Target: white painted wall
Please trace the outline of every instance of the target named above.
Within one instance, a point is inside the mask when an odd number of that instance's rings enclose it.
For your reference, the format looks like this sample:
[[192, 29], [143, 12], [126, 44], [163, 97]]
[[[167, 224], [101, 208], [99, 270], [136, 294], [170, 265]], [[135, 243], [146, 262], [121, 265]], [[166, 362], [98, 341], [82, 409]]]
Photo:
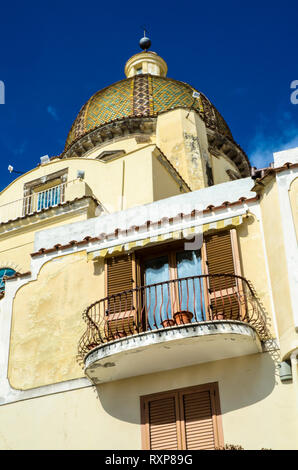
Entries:
[[102, 233], [111, 233], [118, 228], [122, 230], [126, 230], [134, 225], [138, 226], [143, 224], [148, 220], [155, 222], [165, 217], [174, 217], [180, 213], [189, 214], [195, 209], [199, 211], [204, 209], [209, 205], [219, 206], [226, 201], [232, 202], [237, 201], [240, 197], [253, 198], [256, 194], [250, 190], [254, 184], [252, 178], [245, 178], [217, 185], [165, 199], [148, 204], [135, 207], [123, 211], [105, 215], [99, 217], [76, 223], [43, 231], [37, 232], [35, 238], [34, 248], [36, 252], [41, 248], [52, 248], [56, 243], [65, 244], [72, 240], [80, 241], [86, 236], [97, 236]]

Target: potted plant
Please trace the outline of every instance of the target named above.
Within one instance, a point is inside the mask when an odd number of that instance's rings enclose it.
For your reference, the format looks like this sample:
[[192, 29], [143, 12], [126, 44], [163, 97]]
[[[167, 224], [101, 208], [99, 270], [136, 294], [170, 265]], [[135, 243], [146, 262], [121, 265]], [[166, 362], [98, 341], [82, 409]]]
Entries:
[[222, 312], [217, 312], [213, 314], [213, 320], [224, 320], [225, 318], [224, 313]]
[[120, 339], [127, 336], [125, 332], [123, 331], [117, 331], [114, 333], [113, 334], [114, 339]]
[[187, 311], [179, 311], [174, 314], [174, 319], [176, 324], [179, 325], [191, 323], [193, 316], [193, 315], [191, 312]]
[[90, 350], [91, 350], [98, 346], [98, 343], [96, 342], [91, 342], [93, 343], [90, 343], [87, 345], [87, 349]]
[[172, 319], [166, 319], [161, 322], [161, 323], [163, 327], [163, 328], [170, 327], [174, 326], [175, 325], [175, 321]]

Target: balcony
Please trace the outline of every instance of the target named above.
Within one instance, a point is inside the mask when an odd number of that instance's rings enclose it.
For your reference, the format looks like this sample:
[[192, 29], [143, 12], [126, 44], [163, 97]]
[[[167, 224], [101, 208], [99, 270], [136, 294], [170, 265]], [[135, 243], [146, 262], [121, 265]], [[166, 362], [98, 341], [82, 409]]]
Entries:
[[48, 214], [50, 217], [50, 211], [59, 208], [62, 213], [65, 207], [73, 201], [81, 200], [87, 196], [91, 196], [91, 192], [85, 182], [79, 179], [77, 179], [72, 181], [63, 183], [46, 189], [42, 191], [35, 192], [25, 197], [0, 206], [0, 223], [2, 227], [0, 231], [4, 231], [3, 224], [12, 223], [16, 221], [20, 221], [28, 216], [35, 216], [37, 219], [41, 217], [45, 218], [48, 210]]
[[267, 338], [266, 325], [256, 297], [252, 288], [246, 279], [240, 276], [225, 274], [216, 275], [201, 275], [167, 281], [140, 287], [101, 299], [88, 307], [82, 315], [88, 327], [79, 344], [79, 357], [85, 364], [86, 375], [95, 383], [100, 383], [202, 363], [261, 352], [261, 341]]

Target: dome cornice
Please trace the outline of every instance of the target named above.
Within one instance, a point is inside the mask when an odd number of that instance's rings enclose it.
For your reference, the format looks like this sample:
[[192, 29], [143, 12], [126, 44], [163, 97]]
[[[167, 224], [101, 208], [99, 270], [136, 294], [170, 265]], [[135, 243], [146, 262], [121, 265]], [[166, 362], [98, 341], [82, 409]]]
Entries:
[[134, 136], [142, 134], [150, 135], [156, 131], [156, 117], [139, 117], [131, 116], [123, 119], [116, 119], [110, 123], [104, 124], [94, 129], [92, 129], [72, 142], [70, 146], [66, 148], [59, 158], [80, 157], [84, 155], [88, 151], [100, 145], [111, 141], [120, 140], [129, 136]]
[[[149, 117], [130, 117], [122, 119], [117, 119], [110, 123], [98, 127], [87, 132], [72, 143], [60, 156], [55, 158], [61, 158], [80, 157], [85, 155], [88, 151], [112, 141], [120, 140], [129, 136], [146, 135], [150, 135], [156, 132], [157, 115]], [[243, 177], [249, 176], [250, 172], [250, 164], [247, 155], [235, 141], [228, 136], [223, 136], [211, 127], [207, 128], [207, 135], [210, 153], [216, 154], [222, 152], [229, 156], [239, 169], [240, 173]], [[158, 114], [163, 114], [169, 111], [165, 111]], [[179, 109], [189, 109], [181, 107]]]
[[226, 136], [224, 136], [213, 130], [207, 128], [207, 135], [210, 153], [216, 156], [225, 155], [232, 160], [237, 167], [242, 177], [250, 176], [250, 163], [248, 158], [246, 154], [238, 144], [233, 140]]

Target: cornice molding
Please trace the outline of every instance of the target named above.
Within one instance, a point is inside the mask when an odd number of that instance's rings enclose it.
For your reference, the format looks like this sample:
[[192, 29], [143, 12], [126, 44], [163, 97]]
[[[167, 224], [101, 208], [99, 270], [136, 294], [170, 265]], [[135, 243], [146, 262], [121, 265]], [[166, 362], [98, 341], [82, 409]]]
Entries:
[[210, 153], [217, 157], [223, 154], [231, 160], [237, 167], [242, 177], [250, 176], [250, 163], [248, 158], [244, 151], [240, 147], [237, 143], [229, 139], [228, 137], [218, 133], [210, 129], [207, 129], [207, 136], [209, 145], [209, 149]]
[[58, 157], [53, 158], [60, 158], [81, 157], [88, 151], [95, 148], [100, 144], [106, 143], [114, 139], [116, 139], [143, 134], [150, 135], [156, 131], [156, 117], [127, 117], [122, 119], [118, 119], [114, 121], [91, 130], [76, 140]]
[[69, 214], [70, 215], [76, 212], [84, 210], [88, 210], [92, 202], [96, 207], [101, 204], [94, 198], [90, 196], [84, 196], [81, 198], [77, 198], [71, 201], [67, 201], [56, 206], [50, 207], [46, 209], [11, 220], [6, 222], [0, 223], [0, 236], [9, 234], [25, 228], [31, 230], [34, 225], [34, 230], [36, 230], [36, 225], [46, 220], [54, 217], [58, 217]]

